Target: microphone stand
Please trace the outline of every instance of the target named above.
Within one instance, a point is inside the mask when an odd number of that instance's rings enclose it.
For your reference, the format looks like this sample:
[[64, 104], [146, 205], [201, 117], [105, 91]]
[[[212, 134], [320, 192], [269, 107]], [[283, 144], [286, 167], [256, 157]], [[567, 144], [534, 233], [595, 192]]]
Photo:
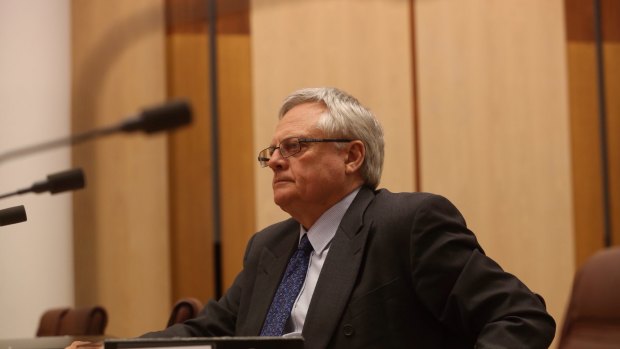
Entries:
[[115, 125], [101, 128], [29, 146], [5, 152], [0, 154], [0, 164], [11, 159], [66, 145], [73, 145], [87, 141], [96, 138], [109, 135], [118, 132], [127, 132], [142, 131], [149, 134], [176, 128], [191, 123], [192, 119], [192, 112], [191, 107], [186, 101], [176, 100], [162, 105], [146, 109], [137, 115]]
[[[192, 119], [192, 108], [188, 102], [181, 100], [176, 100], [155, 107], [147, 108], [137, 115], [115, 125], [92, 130], [45, 142], [0, 153], [0, 163], [23, 156], [67, 145], [73, 145], [118, 132], [127, 132], [142, 131], [148, 134], [174, 129], [191, 123]], [[79, 168], [54, 174], [48, 176], [46, 180], [34, 183], [31, 187], [0, 195], [0, 199], [30, 192], [40, 193], [46, 191], [54, 194], [69, 190], [79, 189], [85, 186], [83, 171]], [[23, 205], [0, 210], [0, 226], [26, 221], [26, 214]]]
[[105, 128], [88, 131], [83, 133], [53, 140], [38, 144], [10, 151], [0, 154], [0, 163], [19, 157], [36, 153], [45, 150], [56, 148], [67, 145], [73, 145], [87, 141], [94, 138], [111, 134], [119, 131], [119, 124]]
[[71, 190], [81, 189], [85, 187], [85, 177], [82, 168], [77, 168], [53, 174], [47, 176], [47, 180], [44, 180], [36, 182], [30, 187], [21, 189], [15, 191], [0, 195], [0, 199], [31, 192], [37, 193], [48, 192], [55, 194]]

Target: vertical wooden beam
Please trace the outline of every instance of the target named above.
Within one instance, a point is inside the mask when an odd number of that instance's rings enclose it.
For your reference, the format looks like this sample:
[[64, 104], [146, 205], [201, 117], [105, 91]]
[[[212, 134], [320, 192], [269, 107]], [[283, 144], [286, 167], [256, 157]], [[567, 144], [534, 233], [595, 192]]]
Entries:
[[[593, 1], [564, 0], [565, 8], [569, 78], [572, 171], [575, 233], [575, 241], [576, 265], [580, 265], [595, 252], [604, 247], [604, 199], [600, 133], [598, 117], [599, 113], [597, 75], [594, 9]], [[620, 19], [620, 7], [616, 1], [606, 0], [601, 2], [602, 14], [602, 27], [605, 91], [607, 96], [606, 113], [607, 159], [608, 196], [610, 200], [610, 220], [614, 244], [620, 244], [620, 105], [615, 97], [620, 91], [618, 75], [620, 63], [620, 29], [616, 25]]]
[[603, 38], [605, 70], [605, 86], [607, 98], [607, 102], [606, 106], [607, 110], [607, 134], [608, 156], [610, 213], [611, 239], [614, 246], [620, 245], [620, 98], [616, 98], [620, 95], [620, 25], [620, 2], [613, 0], [604, 0], [602, 3], [602, 34]]
[[220, 113], [220, 136], [221, 152], [220, 157], [221, 174], [220, 178], [221, 190], [221, 211], [222, 272], [224, 289], [230, 286], [242, 268], [243, 256], [248, 239], [256, 231], [255, 216], [254, 177], [259, 165], [256, 160], [257, 151], [254, 146], [252, 109], [253, 105], [251, 46], [251, 38], [249, 18], [249, 0], [220, 0], [218, 4], [220, 11], [218, 15], [218, 61]]
[[190, 128], [171, 137], [169, 145], [170, 199], [170, 221], [172, 301], [184, 297], [194, 297], [204, 300], [214, 297], [214, 267], [213, 232], [212, 228], [213, 211], [211, 179], [213, 171], [213, 162], [209, 155], [211, 151], [210, 134], [211, 130], [210, 117], [211, 102], [209, 60], [209, 49], [207, 33], [207, 10], [205, 1], [195, 0], [172, 1], [168, 0], [166, 4], [167, 24], [168, 92], [171, 97], [185, 98], [191, 102], [194, 112], [194, 121]]
[[409, 6], [410, 16], [409, 23], [411, 30], [411, 63], [412, 85], [412, 91], [411, 102], [413, 106], [412, 121], [413, 147], [413, 156], [414, 186], [413, 184], [414, 191], [421, 191], [422, 186], [421, 179], [422, 168], [421, 170], [420, 148], [419, 117], [417, 89], [417, 73], [416, 46], [415, 13], [415, 0], [409, 0]]
[[[169, 92], [172, 96], [184, 96], [193, 102], [196, 115], [195, 126], [171, 140], [171, 222], [173, 299], [189, 296], [205, 299], [215, 297], [213, 233], [212, 228], [213, 211], [211, 179], [215, 168], [210, 157], [210, 131], [211, 103], [207, 9], [205, 0], [167, 1], [168, 24]], [[217, 8], [217, 90], [219, 108], [220, 184], [221, 229], [223, 286], [228, 287], [241, 269], [244, 248], [248, 238], [254, 231], [253, 173], [255, 165], [252, 132], [250, 66], [249, 5], [247, 0], [218, 1]]]

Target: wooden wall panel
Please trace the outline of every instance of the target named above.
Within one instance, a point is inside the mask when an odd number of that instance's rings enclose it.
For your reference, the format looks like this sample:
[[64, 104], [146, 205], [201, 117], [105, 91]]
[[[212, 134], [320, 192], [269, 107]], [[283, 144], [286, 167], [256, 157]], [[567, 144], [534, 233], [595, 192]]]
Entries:
[[193, 297], [203, 300], [207, 300], [215, 295], [214, 284], [215, 280], [213, 231], [212, 176], [214, 170], [211, 155], [211, 110], [208, 42], [205, 31], [187, 32], [172, 32], [168, 37], [168, 59], [169, 95], [186, 99], [192, 103], [194, 118], [191, 127], [176, 134], [170, 139], [170, 205], [171, 225], [170, 230], [171, 254], [172, 302], [183, 297]]
[[[125, 136], [119, 135], [73, 148], [73, 166], [84, 168], [87, 179], [87, 188], [74, 195], [74, 237], [76, 306], [99, 304], [106, 307], [109, 314], [108, 334], [116, 336], [136, 336], [146, 331], [161, 328], [166, 322], [170, 309], [170, 290], [168, 243], [168, 208], [166, 136], [145, 137], [141, 135]], [[98, 127], [114, 124], [144, 107], [163, 102], [166, 98], [163, 6], [161, 1], [94, 0], [90, 1], [72, 1], [72, 130], [76, 133]]]
[[600, 137], [599, 138], [597, 89], [596, 78], [596, 61], [594, 48], [591, 43], [569, 43], [567, 48], [568, 60], [571, 136], [572, 177], [574, 210], [576, 266], [580, 265], [596, 251], [603, 247], [603, 204], [601, 176]]
[[[272, 0], [251, 1], [252, 71], [255, 150], [262, 149], [270, 142], [277, 120], [277, 112], [284, 97], [293, 91], [303, 87], [336, 86], [359, 98], [361, 102], [374, 111], [384, 126], [386, 141], [386, 160], [381, 185], [395, 191], [408, 191], [413, 189], [415, 181], [413, 167], [414, 162], [412, 81], [411, 64], [411, 35], [409, 2], [405, 0], [384, 1], [380, 0], [361, 1], [349, 0], [288, 1]], [[256, 206], [257, 226], [261, 228], [287, 217], [272, 201], [271, 174], [270, 169], [259, 169], [256, 178]]]
[[[173, 138], [171, 144], [171, 209], [172, 221], [171, 232], [173, 267], [173, 299], [190, 296], [206, 301], [216, 295], [215, 275], [216, 271], [214, 240], [212, 183], [215, 166], [211, 157], [212, 77], [210, 67], [209, 10], [204, 0], [167, 1], [170, 93], [175, 96], [184, 96], [193, 102], [196, 120], [192, 129]], [[217, 1], [216, 38], [217, 91], [219, 152], [220, 201], [222, 286], [226, 289], [241, 269], [244, 249], [249, 236], [254, 232], [254, 202], [253, 173], [255, 165], [252, 132], [250, 69], [249, 6], [247, 0]]]
[[[614, 36], [609, 35], [613, 40], [607, 40], [604, 50], [607, 103], [607, 128], [610, 189], [610, 202], [611, 224], [612, 244], [615, 246], [620, 245], [620, 97], [620, 58], [620, 28], [616, 24], [615, 29], [616, 31]], [[620, 3], [614, 2], [615, 24], [620, 23]]]
[[228, 288], [242, 268], [243, 257], [248, 240], [255, 231], [255, 218], [254, 177], [258, 167], [252, 127], [252, 96], [250, 39], [249, 33], [241, 33], [237, 34], [227, 31], [218, 36], [218, 61], [220, 116], [220, 139], [221, 149], [220, 153], [221, 169], [220, 173], [221, 183], [222, 227], [222, 281], [224, 289]]
[[[594, 1], [565, 0], [568, 55], [572, 158], [574, 199], [575, 242], [576, 263], [579, 267], [585, 260], [597, 251], [604, 247], [604, 234], [605, 229], [604, 216], [600, 122], [599, 121], [599, 93], [595, 33]], [[601, 24], [603, 44], [603, 73], [605, 82], [607, 155], [608, 167], [611, 234], [614, 246], [620, 244], [620, 103], [616, 97], [620, 91], [620, 51], [620, 27], [616, 26], [620, 18], [620, 7], [618, 2], [613, 0], [601, 0]]]
[[565, 36], [562, 1], [481, 1], [421, 0], [415, 2], [417, 92], [419, 112], [421, 190], [443, 194], [453, 201], [462, 212], [488, 254], [495, 259], [508, 271], [515, 274], [536, 292], [544, 296], [551, 314], [561, 321], [573, 277], [573, 226]]

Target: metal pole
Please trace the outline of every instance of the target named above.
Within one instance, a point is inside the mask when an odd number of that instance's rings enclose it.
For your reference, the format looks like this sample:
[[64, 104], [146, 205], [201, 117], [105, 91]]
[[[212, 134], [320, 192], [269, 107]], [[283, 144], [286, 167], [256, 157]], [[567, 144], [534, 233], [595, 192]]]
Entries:
[[217, 14], [216, 0], [208, 0], [208, 21], [209, 35], [209, 58], [210, 80], [211, 120], [211, 157], [213, 166], [212, 181], [213, 229], [214, 255], [214, 272], [215, 294], [218, 299], [222, 296], [222, 276], [221, 253], [221, 223], [220, 190], [220, 172], [219, 149], [219, 124], [218, 120], [219, 116], [218, 91], [217, 58], [216, 26]]
[[597, 74], [599, 117], [598, 119], [599, 123], [600, 152], [601, 162], [602, 197], [603, 201], [603, 218], [604, 230], [603, 240], [605, 248], [612, 246], [611, 224], [610, 201], [609, 169], [608, 158], [607, 123], [606, 116], [607, 116], [606, 101], [605, 74], [603, 44], [601, 18], [601, 0], [594, 0], [594, 16], [595, 34], [596, 52]]

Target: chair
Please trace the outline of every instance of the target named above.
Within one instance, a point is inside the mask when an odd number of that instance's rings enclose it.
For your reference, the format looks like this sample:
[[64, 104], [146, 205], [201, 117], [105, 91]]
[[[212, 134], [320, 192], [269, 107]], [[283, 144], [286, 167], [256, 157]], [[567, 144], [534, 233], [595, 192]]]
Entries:
[[202, 303], [198, 300], [194, 298], [189, 297], [187, 298], [183, 298], [177, 301], [173, 307], [172, 311], [167, 324], [167, 328], [175, 324], [180, 323], [197, 316], [203, 307]]
[[37, 332], [37, 337], [46, 336], [62, 336], [66, 335], [79, 336], [100, 336], [104, 335], [107, 324], [107, 313], [104, 307], [98, 306], [88, 306], [90, 307], [72, 308], [61, 308], [51, 309], [47, 311], [42, 315]]
[[58, 335], [62, 318], [68, 312], [70, 308], [65, 307], [63, 308], [58, 308], [50, 309], [44, 312], [41, 317], [36, 335], [37, 337], [46, 336], [54, 336]]
[[566, 314], [558, 349], [603, 349], [620, 348], [620, 248], [616, 247], [598, 252], [586, 261], [575, 276], [572, 293]]

